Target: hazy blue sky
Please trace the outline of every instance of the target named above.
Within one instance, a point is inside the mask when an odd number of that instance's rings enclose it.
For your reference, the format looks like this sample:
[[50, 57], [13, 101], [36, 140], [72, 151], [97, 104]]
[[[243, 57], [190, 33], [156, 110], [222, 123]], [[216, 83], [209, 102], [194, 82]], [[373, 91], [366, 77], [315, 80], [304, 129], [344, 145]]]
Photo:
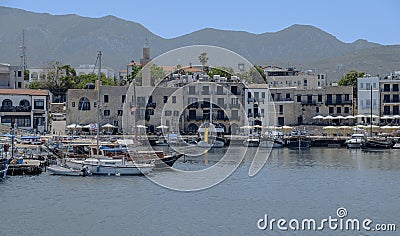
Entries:
[[189, 33], [206, 27], [231, 30], [239, 30], [254, 33], [275, 32], [294, 24], [306, 24], [313, 25], [335, 36], [345, 42], [352, 42], [358, 39], [362, 39], [383, 44], [400, 44], [400, 1], [394, 0], [339, 0], [291, 1], [287, 0], [271, 1], [264, 0], [254, 1], [250, 0], [244, 1], [226, 0], [180, 1], [157, 1], [143, 0], [139, 1], [121, 0], [104, 1], [96, 0], [0, 0], [0, 5], [28, 10], [36, 12], [43, 12], [53, 14], [76, 14], [89, 17], [99, 17], [107, 15], [113, 15], [120, 18], [140, 23], [154, 33], [166, 38], [174, 37]]

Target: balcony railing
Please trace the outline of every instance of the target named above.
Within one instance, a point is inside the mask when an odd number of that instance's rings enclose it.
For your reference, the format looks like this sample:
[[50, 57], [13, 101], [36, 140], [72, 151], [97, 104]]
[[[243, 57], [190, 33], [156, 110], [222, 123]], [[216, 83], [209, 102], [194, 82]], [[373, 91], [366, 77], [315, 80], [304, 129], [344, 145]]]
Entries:
[[293, 99], [291, 98], [278, 98], [273, 100], [275, 102], [293, 101]]
[[317, 103], [317, 101], [313, 100], [308, 100], [304, 101], [301, 101], [301, 104], [304, 105], [316, 105]]
[[4, 106], [0, 107], [0, 112], [31, 112], [32, 108], [31, 106]]
[[353, 103], [352, 100], [344, 100], [336, 101], [330, 100], [326, 100], [325, 104], [328, 105], [351, 105]]
[[399, 103], [400, 101], [399, 99], [385, 99], [384, 98], [383, 103]]

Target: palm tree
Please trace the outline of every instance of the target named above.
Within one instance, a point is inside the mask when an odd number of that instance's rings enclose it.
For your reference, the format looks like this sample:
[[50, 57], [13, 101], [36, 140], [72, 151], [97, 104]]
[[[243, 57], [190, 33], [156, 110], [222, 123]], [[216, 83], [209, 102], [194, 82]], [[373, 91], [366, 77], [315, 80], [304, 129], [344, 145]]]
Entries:
[[207, 54], [206, 52], [202, 52], [199, 56], [198, 58], [201, 65], [202, 65], [203, 69], [204, 72], [205, 66], [206, 65], [209, 58], [208, 59]]

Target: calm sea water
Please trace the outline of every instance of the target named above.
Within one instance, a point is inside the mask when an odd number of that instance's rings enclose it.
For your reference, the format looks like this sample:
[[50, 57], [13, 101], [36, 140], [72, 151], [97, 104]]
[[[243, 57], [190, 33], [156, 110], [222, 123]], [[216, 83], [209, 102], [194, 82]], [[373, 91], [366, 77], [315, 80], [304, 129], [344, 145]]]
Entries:
[[[345, 207], [350, 218], [369, 218], [378, 223], [394, 223], [400, 226], [400, 151], [392, 150], [388, 152], [368, 153], [358, 150], [313, 148], [308, 151], [293, 151], [286, 149], [274, 149], [265, 167], [254, 177], [247, 177], [249, 165], [252, 159], [251, 152], [238, 169], [225, 181], [209, 189], [193, 192], [178, 192], [161, 187], [153, 183], [143, 176], [115, 177], [70, 177], [54, 176], [44, 173], [38, 176], [10, 177], [0, 183], [0, 235], [287, 235], [334, 235], [338, 234], [373, 235], [372, 231], [346, 232], [326, 230], [319, 232], [305, 232], [262, 231], [257, 228], [257, 221], [266, 214], [274, 218], [298, 219], [309, 218], [321, 219], [330, 216], [336, 217], [336, 210], [340, 207]], [[213, 164], [222, 152], [218, 150], [197, 158], [193, 157], [177, 162], [175, 167], [187, 170], [204, 168]], [[168, 172], [162, 171], [153, 173], [167, 176]], [[389, 235], [398, 235], [394, 232]]]

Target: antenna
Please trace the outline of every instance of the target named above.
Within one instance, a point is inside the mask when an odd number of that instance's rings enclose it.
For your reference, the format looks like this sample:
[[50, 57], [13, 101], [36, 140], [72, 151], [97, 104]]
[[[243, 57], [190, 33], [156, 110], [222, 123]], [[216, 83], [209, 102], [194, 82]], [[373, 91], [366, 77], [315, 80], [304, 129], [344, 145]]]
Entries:
[[22, 52], [21, 59], [21, 63], [23, 71], [25, 71], [27, 69], [26, 54], [25, 37], [25, 30], [22, 30], [22, 46], [20, 46]]

